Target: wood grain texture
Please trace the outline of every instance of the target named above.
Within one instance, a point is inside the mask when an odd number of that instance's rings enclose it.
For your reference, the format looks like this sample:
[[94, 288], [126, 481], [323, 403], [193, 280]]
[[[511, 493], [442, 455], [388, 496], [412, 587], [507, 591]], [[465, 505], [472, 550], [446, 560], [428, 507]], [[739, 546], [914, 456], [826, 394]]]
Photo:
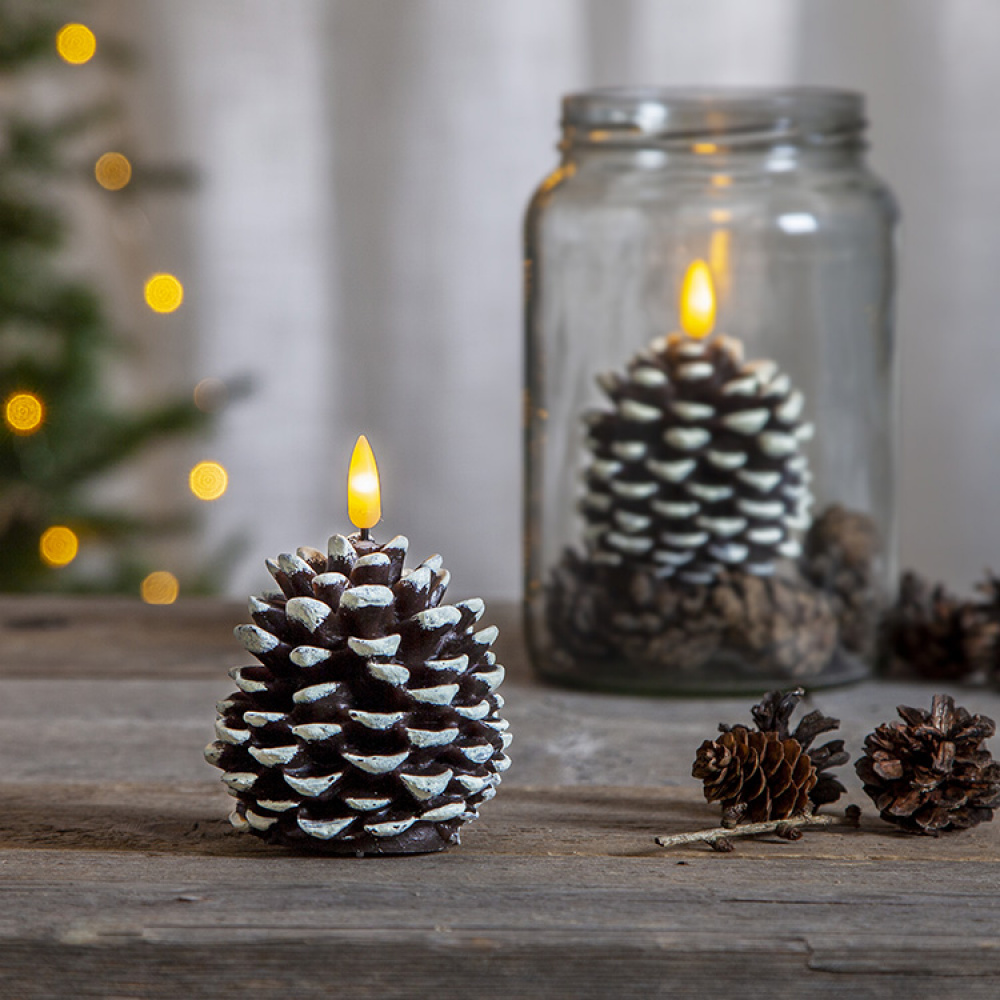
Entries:
[[[796, 844], [772, 839], [739, 844], [735, 855], [717, 855], [697, 847], [663, 853], [651, 838], [712, 825], [716, 818], [689, 772], [695, 748], [720, 722], [746, 718], [745, 701], [659, 701], [559, 691], [530, 682], [505, 608], [506, 657], [514, 680], [505, 686], [514, 766], [480, 820], [464, 830], [462, 846], [436, 856], [357, 860], [293, 855], [232, 831], [225, 819], [230, 800], [199, 753], [210, 737], [215, 700], [232, 688], [224, 671], [245, 658], [228, 631], [242, 617], [238, 606], [208, 602], [164, 609], [114, 602], [17, 599], [0, 605], [0, 997], [335, 996], [399, 998], [546, 997], [933, 997], [996, 998], [1000, 992], [1000, 822], [938, 840], [901, 835], [877, 820], [851, 774], [849, 798], [866, 808], [860, 831], [811, 830]], [[847, 744], [856, 754], [862, 735], [901, 703], [928, 704], [932, 686], [874, 683], [850, 690], [817, 693], [815, 704], [844, 719]], [[972, 710], [1000, 715], [1000, 695], [968, 689], [957, 699]]]

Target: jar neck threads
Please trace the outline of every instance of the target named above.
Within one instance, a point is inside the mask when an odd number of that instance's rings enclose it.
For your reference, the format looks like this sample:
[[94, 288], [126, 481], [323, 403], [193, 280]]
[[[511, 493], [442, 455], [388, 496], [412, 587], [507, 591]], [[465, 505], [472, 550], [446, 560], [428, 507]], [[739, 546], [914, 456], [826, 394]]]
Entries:
[[561, 150], [566, 154], [579, 150], [646, 148], [694, 158], [757, 152], [778, 147], [824, 150], [859, 150], [864, 148], [864, 97], [858, 93], [822, 88], [684, 90], [656, 88], [600, 88], [569, 95], [563, 99]]

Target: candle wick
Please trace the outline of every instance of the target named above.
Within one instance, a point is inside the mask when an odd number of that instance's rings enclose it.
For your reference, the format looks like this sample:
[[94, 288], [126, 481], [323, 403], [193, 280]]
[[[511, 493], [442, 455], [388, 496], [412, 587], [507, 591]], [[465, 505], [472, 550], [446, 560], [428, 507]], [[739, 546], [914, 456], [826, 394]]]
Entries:
[[369, 541], [371, 537], [369, 528], [360, 528], [360, 540], [365, 541]]

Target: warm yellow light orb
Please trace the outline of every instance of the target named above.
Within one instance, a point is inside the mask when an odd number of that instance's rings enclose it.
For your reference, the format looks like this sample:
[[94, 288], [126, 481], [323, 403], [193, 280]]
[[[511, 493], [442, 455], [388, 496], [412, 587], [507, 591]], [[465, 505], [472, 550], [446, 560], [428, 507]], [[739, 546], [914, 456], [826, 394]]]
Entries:
[[68, 527], [61, 525], [55, 525], [47, 529], [41, 536], [39, 543], [39, 549], [41, 557], [46, 564], [56, 568], [66, 566], [74, 560], [78, 552], [79, 544], [77, 535]]
[[706, 261], [697, 259], [689, 267], [684, 278], [681, 291], [680, 318], [681, 327], [689, 336], [700, 339], [711, 333], [715, 324], [715, 294], [710, 271]]
[[116, 191], [120, 190], [128, 184], [131, 178], [132, 168], [130, 161], [123, 154], [116, 152], [107, 152], [98, 159], [95, 166], [95, 176], [98, 183], [107, 190]]
[[228, 474], [226, 470], [221, 464], [210, 461], [203, 461], [196, 464], [191, 470], [189, 476], [189, 485], [192, 492], [197, 498], [206, 501], [213, 501], [219, 498], [225, 493], [228, 486]]
[[184, 293], [183, 285], [175, 276], [165, 273], [159, 273], [151, 276], [146, 282], [144, 292], [146, 304], [155, 312], [163, 314], [173, 312], [180, 307], [183, 301]]
[[373, 452], [366, 437], [362, 434], [357, 440], [350, 463], [348, 477], [348, 512], [350, 521], [359, 529], [367, 530], [375, 526], [381, 518], [380, 485], [378, 472]]
[[35, 433], [42, 425], [44, 418], [44, 405], [41, 399], [35, 394], [26, 392], [19, 392], [11, 395], [6, 401], [4, 408], [4, 420], [9, 429], [20, 435], [29, 435]]
[[63, 60], [72, 65], [80, 65], [89, 61], [95, 54], [97, 44], [95, 34], [86, 26], [79, 23], [70, 23], [63, 26], [59, 31], [56, 37], [56, 44], [57, 52]]
[[140, 586], [141, 598], [145, 603], [155, 605], [169, 605], [174, 603], [179, 595], [179, 582], [175, 575], [167, 571], [154, 571], [145, 577]]

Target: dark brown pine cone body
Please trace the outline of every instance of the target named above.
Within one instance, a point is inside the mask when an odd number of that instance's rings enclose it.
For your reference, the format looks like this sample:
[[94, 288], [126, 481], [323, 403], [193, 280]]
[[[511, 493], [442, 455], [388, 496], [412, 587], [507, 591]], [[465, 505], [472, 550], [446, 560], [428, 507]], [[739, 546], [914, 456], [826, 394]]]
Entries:
[[797, 557], [801, 551], [796, 535], [809, 526], [810, 477], [800, 443], [812, 434], [812, 425], [801, 421], [803, 398], [771, 361], [743, 362], [740, 343], [721, 335], [704, 342], [675, 334], [655, 342], [631, 361], [625, 374], [604, 375], [599, 381], [615, 408], [589, 414], [589, 444], [594, 456], [586, 472], [586, 493], [582, 501], [588, 550], [593, 561], [610, 565], [632, 564], [654, 566], [659, 574], [694, 583], [710, 583], [724, 566], [762, 575], [771, 574], [776, 559]]
[[282, 592], [249, 602], [254, 624], [239, 626], [235, 634], [261, 663], [231, 671], [239, 690], [218, 705], [217, 740], [206, 748], [207, 760], [224, 771], [223, 781], [237, 800], [231, 823], [273, 843], [338, 853], [377, 854], [433, 851], [458, 841], [460, 825], [476, 816], [480, 805], [494, 795], [502, 771], [509, 767], [507, 722], [498, 714], [503, 702], [496, 690], [505, 673], [489, 648], [498, 633], [495, 627], [475, 630], [485, 604], [477, 599], [441, 604], [450, 576], [435, 555], [412, 571], [402, 569], [408, 542], [400, 535], [382, 546], [365, 540], [334, 535], [327, 555], [308, 548], [267, 563]]
[[884, 625], [885, 641], [893, 671], [903, 675], [911, 674], [928, 679], [958, 680], [989, 669], [996, 655], [998, 633], [1000, 624], [984, 611], [986, 606], [958, 599], [939, 584], [932, 587], [916, 573], [908, 572], [901, 577], [898, 601], [888, 614]]
[[703, 781], [705, 798], [710, 802], [720, 802], [725, 816], [735, 820], [753, 822], [784, 819], [805, 813], [838, 799], [844, 790], [843, 785], [827, 771], [848, 761], [842, 740], [835, 740], [813, 749], [812, 744], [817, 735], [837, 728], [840, 722], [815, 711], [802, 718], [794, 733], [789, 732], [789, 718], [805, 692], [798, 688], [790, 693], [770, 692], [751, 710], [758, 731], [745, 727], [720, 725], [723, 734], [715, 741], [705, 741], [699, 749], [692, 769], [693, 776]]
[[968, 828], [992, 819], [994, 811], [1000, 803], [1000, 767], [983, 744], [995, 731], [994, 721], [984, 716], [973, 716], [964, 709], [955, 707], [953, 698], [944, 694], [933, 697], [931, 712], [900, 706], [897, 710], [902, 720], [882, 724], [865, 739], [865, 755], [856, 762], [857, 772], [884, 820], [916, 833], [936, 834]]

